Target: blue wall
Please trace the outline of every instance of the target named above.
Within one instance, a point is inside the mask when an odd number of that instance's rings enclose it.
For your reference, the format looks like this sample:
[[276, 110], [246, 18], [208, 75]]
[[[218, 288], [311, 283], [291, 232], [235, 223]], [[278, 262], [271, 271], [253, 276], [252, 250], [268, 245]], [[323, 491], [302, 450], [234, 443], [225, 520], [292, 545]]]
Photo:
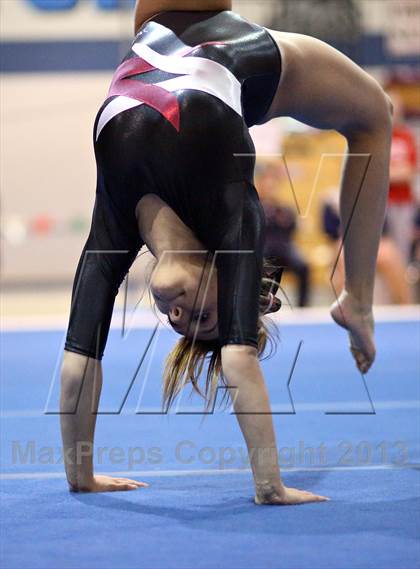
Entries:
[[[47, 71], [51, 72], [68, 71], [114, 70], [130, 46], [131, 38], [127, 38], [125, 41], [111, 40], [101, 40], [31, 41], [20, 42], [10, 41], [2, 42], [0, 50], [0, 67], [3, 72], [38, 72]], [[352, 45], [336, 43], [335, 46], [363, 66], [397, 65], [401, 64], [415, 66], [419, 66], [419, 60], [417, 56], [402, 57], [398, 58], [387, 53], [384, 37], [379, 35], [365, 35], [358, 44]]]
[[[26, 0], [26, 3], [37, 9], [51, 12], [71, 10], [77, 6], [80, 1], [86, 2], [87, 0]], [[132, 9], [135, 3], [135, 0], [92, 0], [100, 10], [105, 10], [128, 9]]]

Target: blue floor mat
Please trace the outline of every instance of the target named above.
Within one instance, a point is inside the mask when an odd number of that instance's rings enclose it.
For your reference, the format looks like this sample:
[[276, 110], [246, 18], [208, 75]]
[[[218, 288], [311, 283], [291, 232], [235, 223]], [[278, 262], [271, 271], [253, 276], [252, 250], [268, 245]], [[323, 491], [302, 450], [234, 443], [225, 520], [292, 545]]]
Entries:
[[[175, 338], [170, 332], [162, 332], [154, 353], [147, 358], [120, 411], [140, 357], [139, 346], [145, 345], [150, 331], [137, 329], [123, 341], [117, 331], [112, 331], [104, 366], [104, 391], [98, 420], [96, 461], [98, 471], [118, 472], [150, 482], [150, 488], [128, 493], [92, 495], [68, 494], [63, 474], [57, 412], [58, 384], [57, 361], [64, 332], [2, 333], [1, 516], [2, 541], [1, 564], [5, 569], [66, 568], [204, 568], [223, 567], [256, 568], [418, 568], [420, 561], [419, 480], [419, 325], [413, 322], [377, 324], [378, 359], [364, 382], [352, 363], [344, 333], [332, 325], [288, 326], [281, 331], [281, 342], [276, 356], [262, 363], [275, 412], [274, 420], [285, 483], [331, 496], [331, 502], [297, 507], [257, 507], [252, 503], [253, 488], [242, 437], [230, 409], [219, 410], [204, 419], [196, 413], [202, 404], [198, 398], [182, 399], [181, 414], [159, 415], [162, 356]], [[289, 376], [298, 346], [302, 345], [291, 382]]]

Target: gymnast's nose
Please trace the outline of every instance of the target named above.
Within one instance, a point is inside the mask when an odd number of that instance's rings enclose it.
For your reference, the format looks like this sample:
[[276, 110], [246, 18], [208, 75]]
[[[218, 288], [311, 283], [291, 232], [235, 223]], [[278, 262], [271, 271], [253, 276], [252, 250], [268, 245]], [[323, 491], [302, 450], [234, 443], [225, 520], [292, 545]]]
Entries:
[[181, 307], [177, 306], [176, 306], [172, 308], [171, 309], [169, 314], [170, 320], [174, 323], [179, 323], [181, 320], [183, 315], [183, 311]]

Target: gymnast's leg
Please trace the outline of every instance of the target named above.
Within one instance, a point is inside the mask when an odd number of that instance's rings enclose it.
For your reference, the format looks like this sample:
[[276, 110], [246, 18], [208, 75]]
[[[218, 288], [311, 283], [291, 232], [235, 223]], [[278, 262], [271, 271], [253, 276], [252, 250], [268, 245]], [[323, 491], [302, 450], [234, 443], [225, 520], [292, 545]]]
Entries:
[[[374, 327], [372, 308], [377, 255], [381, 233], [378, 229], [383, 223], [386, 206], [388, 181], [389, 177], [388, 164], [390, 149], [390, 137], [379, 134], [360, 134], [349, 140], [349, 152], [344, 169], [340, 199], [340, 211], [344, 235], [345, 289], [332, 307], [331, 314], [336, 323], [349, 330], [350, 348], [360, 371], [366, 373], [375, 359]], [[384, 124], [385, 131], [389, 126]]]

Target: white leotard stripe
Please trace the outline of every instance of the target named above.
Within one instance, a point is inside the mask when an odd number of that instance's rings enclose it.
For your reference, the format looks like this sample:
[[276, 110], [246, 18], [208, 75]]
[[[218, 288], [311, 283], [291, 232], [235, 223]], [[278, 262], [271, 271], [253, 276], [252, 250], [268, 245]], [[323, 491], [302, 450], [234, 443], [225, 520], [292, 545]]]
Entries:
[[143, 103], [129, 97], [123, 96], [118, 96], [109, 103], [104, 109], [101, 114], [97, 125], [96, 136], [96, 140], [98, 140], [100, 134], [105, 125], [114, 117], [118, 114], [126, 110], [142, 105]]
[[237, 100], [240, 108], [241, 84], [237, 79], [227, 68], [220, 64], [207, 58], [197, 57], [164, 56], [156, 52], [146, 45], [140, 44], [135, 44], [132, 50], [143, 59], [158, 69], [170, 73], [187, 75], [214, 84], [214, 89], [219, 93], [219, 97], [234, 109], [238, 107]]
[[[231, 72], [221, 64], [205, 58], [195, 57], [163, 56], [145, 45], [135, 44], [132, 49], [140, 57], [158, 69], [171, 73], [184, 75], [155, 84], [169, 92], [186, 89], [203, 91], [220, 99], [242, 117], [241, 96], [241, 84]], [[96, 136], [97, 140], [105, 125], [115, 116], [121, 112], [142, 105], [143, 103], [125, 96], [119, 96], [111, 101], [104, 109], [98, 121]]]

